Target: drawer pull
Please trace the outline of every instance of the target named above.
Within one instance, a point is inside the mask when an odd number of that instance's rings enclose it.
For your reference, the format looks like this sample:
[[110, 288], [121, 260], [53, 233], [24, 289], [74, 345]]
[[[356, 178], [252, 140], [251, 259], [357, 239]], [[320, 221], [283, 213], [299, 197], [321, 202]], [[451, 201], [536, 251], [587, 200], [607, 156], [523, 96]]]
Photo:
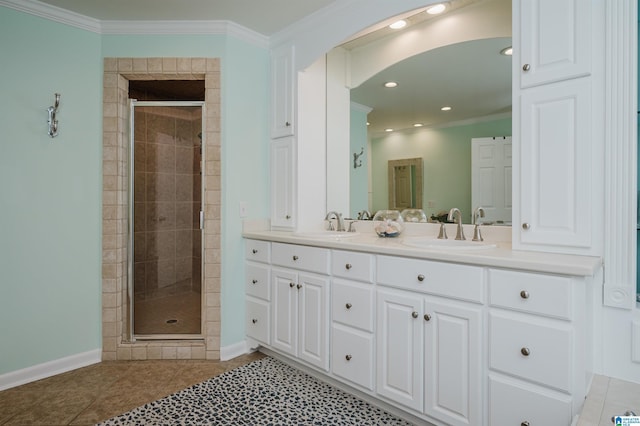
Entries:
[[345, 356], [345, 358], [348, 362], [349, 361], [352, 359], [352, 355], [348, 354]]
[[295, 285], [293, 282], [290, 282], [289, 285], [292, 289]]
[[529, 356], [531, 352], [529, 348], [525, 347], [521, 348], [521, 351], [520, 351], [523, 356]]
[[424, 320], [426, 321], [430, 321], [431, 320], [431, 316], [429, 314], [425, 314], [424, 316]]
[[297, 289], [301, 289], [302, 287], [302, 285], [301, 284], [297, 284]]
[[294, 260], [292, 261], [296, 261], [300, 258], [296, 255], [293, 255], [292, 259]]
[[349, 270], [352, 268], [352, 264], [347, 263], [345, 266], [346, 269]]
[[418, 312], [414, 311], [413, 311], [411, 315], [412, 315], [412, 318], [417, 318], [419, 316]]
[[[530, 64], [524, 64], [522, 68], [525, 72], [530, 70], [531, 68]], [[526, 426], [529, 424], [525, 425]]]
[[252, 249], [252, 253], [255, 254], [259, 253], [258, 252], [258, 250], [256, 249]]
[[349, 309], [353, 306], [352, 305], [351, 303], [346, 303], [345, 307], [347, 308], [345, 309]]
[[257, 284], [258, 282], [258, 280], [254, 279], [252, 280], [252, 284]]
[[523, 299], [528, 299], [530, 295], [528, 291], [524, 290], [523, 289], [520, 293], [520, 297]]
[[255, 324], [259, 321], [258, 320], [254, 318], [253, 320], [252, 318], [252, 323]]
[[418, 281], [422, 282], [423, 280], [424, 282], [425, 276], [423, 274], [419, 274], [417, 277]]
[[521, 421], [521, 426], [530, 426], [530, 423], [527, 421], [523, 421], [522, 423]]

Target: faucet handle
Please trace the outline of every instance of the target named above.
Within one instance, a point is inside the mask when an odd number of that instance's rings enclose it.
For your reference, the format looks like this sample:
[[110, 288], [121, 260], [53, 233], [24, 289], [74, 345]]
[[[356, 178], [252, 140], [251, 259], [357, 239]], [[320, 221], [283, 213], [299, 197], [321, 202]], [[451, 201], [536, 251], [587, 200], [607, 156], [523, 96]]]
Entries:
[[482, 236], [479, 223], [476, 223], [474, 226], [474, 231], [472, 241], [484, 241]]
[[327, 220], [328, 224], [328, 229], [326, 230], [331, 231], [335, 231], [335, 229], [333, 223], [331, 219], [329, 219]]
[[448, 237], [446, 231], [445, 223], [444, 222], [440, 222], [440, 228], [439, 233], [437, 238], [440, 239], [448, 239]]

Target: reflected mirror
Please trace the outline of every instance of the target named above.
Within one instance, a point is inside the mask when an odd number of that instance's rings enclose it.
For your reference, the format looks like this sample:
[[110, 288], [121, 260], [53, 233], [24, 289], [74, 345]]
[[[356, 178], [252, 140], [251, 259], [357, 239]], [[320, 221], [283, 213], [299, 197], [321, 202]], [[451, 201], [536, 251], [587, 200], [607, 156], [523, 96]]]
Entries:
[[388, 203], [389, 209], [402, 211], [409, 208], [418, 209], [422, 209], [423, 176], [422, 165], [422, 158], [394, 160], [388, 161], [388, 189], [389, 199]]

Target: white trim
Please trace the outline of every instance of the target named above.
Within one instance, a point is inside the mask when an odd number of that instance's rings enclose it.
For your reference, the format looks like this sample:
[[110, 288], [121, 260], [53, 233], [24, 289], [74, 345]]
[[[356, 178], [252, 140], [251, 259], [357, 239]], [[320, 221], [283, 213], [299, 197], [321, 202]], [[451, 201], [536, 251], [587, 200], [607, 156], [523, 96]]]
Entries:
[[56, 22], [75, 27], [92, 32], [97, 33], [101, 33], [101, 22], [98, 20], [57, 7], [34, 0], [0, 0], [0, 6], [4, 6], [16, 10], [33, 15]]
[[86, 352], [73, 355], [11, 372], [0, 375], [0, 391], [24, 384], [83, 367], [101, 362], [102, 349], [96, 349]]
[[243, 341], [227, 346], [220, 348], [220, 357], [221, 361], [226, 361], [248, 353], [250, 352], [248, 343], [246, 341]]
[[369, 114], [373, 109], [373, 108], [368, 106], [351, 101], [350, 104], [352, 109], [357, 110], [355, 111], [363, 112], [367, 114]]

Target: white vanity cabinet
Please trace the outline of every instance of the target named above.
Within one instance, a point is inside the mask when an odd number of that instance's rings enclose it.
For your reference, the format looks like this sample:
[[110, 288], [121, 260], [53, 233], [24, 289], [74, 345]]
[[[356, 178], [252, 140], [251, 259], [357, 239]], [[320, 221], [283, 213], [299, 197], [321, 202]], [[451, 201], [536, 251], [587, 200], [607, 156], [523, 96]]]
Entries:
[[596, 229], [599, 217], [592, 207], [600, 189], [597, 181], [595, 139], [598, 131], [594, 117], [603, 113], [597, 100], [598, 92], [593, 86], [592, 74], [601, 55], [596, 54], [598, 46], [593, 40], [598, 32], [592, 17], [595, 2], [568, 0], [521, 0], [513, 2], [513, 16], [519, 30], [514, 33], [513, 132], [519, 143], [514, 143], [514, 160], [513, 187], [521, 190], [514, 191], [513, 222], [513, 249], [580, 254], [592, 254], [600, 243], [591, 230]]
[[377, 392], [381, 395], [451, 425], [481, 424], [482, 412], [482, 356], [482, 303], [484, 299], [483, 268], [477, 267], [387, 256], [377, 256], [377, 328], [376, 332], [378, 369]]
[[489, 400], [489, 413], [490, 423], [525, 424], [568, 425], [580, 409], [586, 393], [586, 358], [589, 353], [584, 332], [586, 301], [583, 282], [579, 284], [571, 277], [493, 269], [488, 270], [489, 281]]
[[297, 211], [296, 197], [295, 138], [292, 136], [271, 141], [270, 147], [271, 167], [271, 224], [274, 229], [294, 229], [296, 225]]
[[295, 117], [294, 112], [295, 104], [294, 90], [295, 92], [294, 51], [294, 46], [283, 46], [271, 51], [271, 112], [270, 116], [271, 138], [279, 138], [294, 135], [295, 125]]
[[331, 299], [331, 370], [334, 375], [347, 381], [351, 384], [369, 391], [374, 389], [375, 366], [374, 361], [374, 340], [375, 296], [373, 281], [374, 255], [349, 251], [332, 250], [331, 255], [332, 278]]
[[275, 349], [291, 355], [326, 371], [329, 369], [329, 292], [330, 281], [328, 276], [329, 270], [329, 250], [320, 248], [277, 243], [272, 243], [272, 267], [271, 272], [272, 294], [272, 333], [271, 346]]
[[246, 240], [245, 249], [245, 257], [246, 261], [245, 268], [245, 303], [246, 307], [245, 324], [245, 328], [247, 336], [263, 344], [270, 345], [270, 325], [271, 317], [270, 304], [271, 296], [270, 273], [270, 253], [271, 243], [266, 241]]

